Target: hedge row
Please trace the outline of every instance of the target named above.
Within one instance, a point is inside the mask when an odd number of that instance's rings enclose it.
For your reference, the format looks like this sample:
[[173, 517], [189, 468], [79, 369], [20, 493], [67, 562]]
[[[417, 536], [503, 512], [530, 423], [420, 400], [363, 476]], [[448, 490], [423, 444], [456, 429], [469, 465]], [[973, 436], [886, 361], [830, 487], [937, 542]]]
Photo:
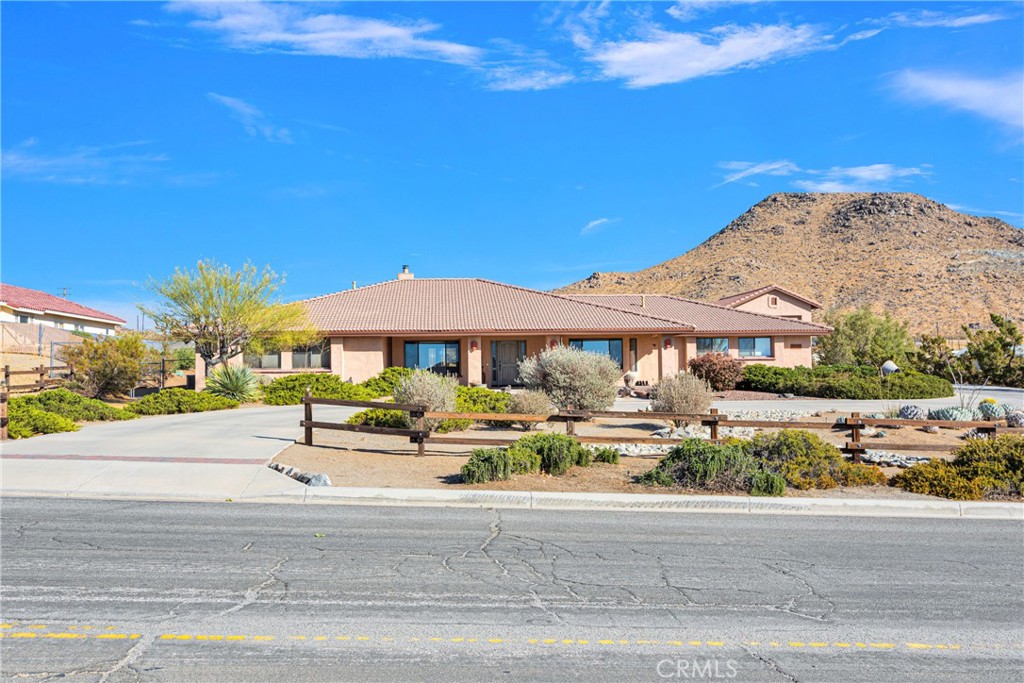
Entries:
[[754, 364], [745, 369], [744, 378], [739, 387], [747, 390], [774, 393], [786, 393], [803, 396], [843, 399], [897, 399], [901, 400], [949, 397], [954, 395], [952, 383], [945, 379], [912, 371], [903, 371], [882, 377], [872, 367], [838, 366], [825, 366], [788, 368]]

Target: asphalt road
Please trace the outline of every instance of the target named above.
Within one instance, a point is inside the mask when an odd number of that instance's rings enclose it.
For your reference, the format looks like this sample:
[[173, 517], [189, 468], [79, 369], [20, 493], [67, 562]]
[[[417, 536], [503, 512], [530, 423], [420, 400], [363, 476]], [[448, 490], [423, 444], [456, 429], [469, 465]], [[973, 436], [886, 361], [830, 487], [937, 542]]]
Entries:
[[1017, 681], [1024, 679], [1024, 528], [1021, 522], [688, 514], [591, 513], [420, 508], [133, 502], [18, 498], [2, 500], [2, 628], [0, 671], [4, 680], [133, 681], [652, 681], [667, 680], [816, 681]]

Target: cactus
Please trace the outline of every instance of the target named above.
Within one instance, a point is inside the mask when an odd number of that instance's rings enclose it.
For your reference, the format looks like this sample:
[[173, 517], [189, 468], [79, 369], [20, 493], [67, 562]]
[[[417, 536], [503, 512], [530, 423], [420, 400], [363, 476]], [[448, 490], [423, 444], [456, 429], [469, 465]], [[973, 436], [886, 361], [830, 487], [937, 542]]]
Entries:
[[1005, 413], [1003, 406], [993, 402], [983, 402], [979, 404], [978, 409], [983, 419], [998, 419], [1003, 417]]
[[914, 405], [905, 405], [900, 407], [898, 414], [898, 419], [915, 420], [923, 420], [927, 419], [928, 415], [927, 411], [922, 407]]
[[1018, 410], [1010, 412], [1006, 415], [1007, 426], [1010, 427], [1018, 427], [1016, 428], [1024, 427], [1024, 411]]
[[974, 417], [974, 412], [971, 408], [953, 407], [948, 407], [929, 411], [928, 415], [928, 419], [932, 420], [955, 421], [971, 421]]

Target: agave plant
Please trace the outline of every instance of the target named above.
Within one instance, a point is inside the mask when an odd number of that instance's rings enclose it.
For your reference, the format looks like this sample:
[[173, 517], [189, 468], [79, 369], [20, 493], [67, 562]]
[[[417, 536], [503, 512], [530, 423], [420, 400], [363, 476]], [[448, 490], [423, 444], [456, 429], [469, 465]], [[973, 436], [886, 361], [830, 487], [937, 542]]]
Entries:
[[928, 419], [932, 420], [953, 421], [970, 421], [975, 418], [973, 409], [958, 407], [947, 407], [929, 411]]
[[1024, 427], [1024, 411], [1016, 410], [1008, 413], [1006, 416], [1008, 426], [1017, 428]]
[[900, 419], [917, 420], [923, 420], [927, 418], [928, 414], [924, 408], [914, 405], [905, 405], [899, 408], [898, 417]]
[[260, 394], [260, 379], [250, 368], [242, 366], [223, 366], [213, 372], [207, 379], [206, 391], [212, 394], [244, 403], [256, 401]]
[[1005, 414], [1005, 410], [1003, 406], [994, 402], [981, 402], [978, 406], [978, 410], [984, 419], [997, 419], [1003, 417]]

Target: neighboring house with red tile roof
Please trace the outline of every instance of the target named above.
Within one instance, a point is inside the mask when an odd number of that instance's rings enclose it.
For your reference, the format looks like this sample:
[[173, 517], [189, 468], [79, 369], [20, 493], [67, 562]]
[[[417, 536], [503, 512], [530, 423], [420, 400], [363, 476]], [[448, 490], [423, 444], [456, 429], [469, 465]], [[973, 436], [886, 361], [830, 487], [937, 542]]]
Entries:
[[821, 309], [822, 305], [814, 300], [774, 284], [770, 284], [762, 287], [719, 299], [717, 303], [722, 306], [750, 312], [759, 313], [808, 322], [812, 320], [813, 311]]
[[0, 283], [0, 322], [39, 323], [61, 329], [83, 331], [88, 333], [105, 335], [113, 333], [117, 327], [124, 325], [126, 321], [116, 316], [40, 291], [12, 285]]
[[505, 386], [518, 382], [518, 361], [559, 345], [573, 346], [611, 356], [625, 372], [635, 372], [637, 379], [652, 381], [684, 371], [691, 357], [718, 350], [751, 361], [784, 366], [811, 365], [811, 337], [830, 333], [829, 327], [663, 295], [560, 295], [482, 279], [432, 278], [416, 279], [405, 269], [395, 280], [303, 300], [312, 324], [323, 333], [324, 341], [316, 347], [245, 357], [246, 364], [265, 374], [288, 374], [300, 371], [331, 372], [358, 383], [391, 366], [423, 368], [456, 376], [463, 384]]

